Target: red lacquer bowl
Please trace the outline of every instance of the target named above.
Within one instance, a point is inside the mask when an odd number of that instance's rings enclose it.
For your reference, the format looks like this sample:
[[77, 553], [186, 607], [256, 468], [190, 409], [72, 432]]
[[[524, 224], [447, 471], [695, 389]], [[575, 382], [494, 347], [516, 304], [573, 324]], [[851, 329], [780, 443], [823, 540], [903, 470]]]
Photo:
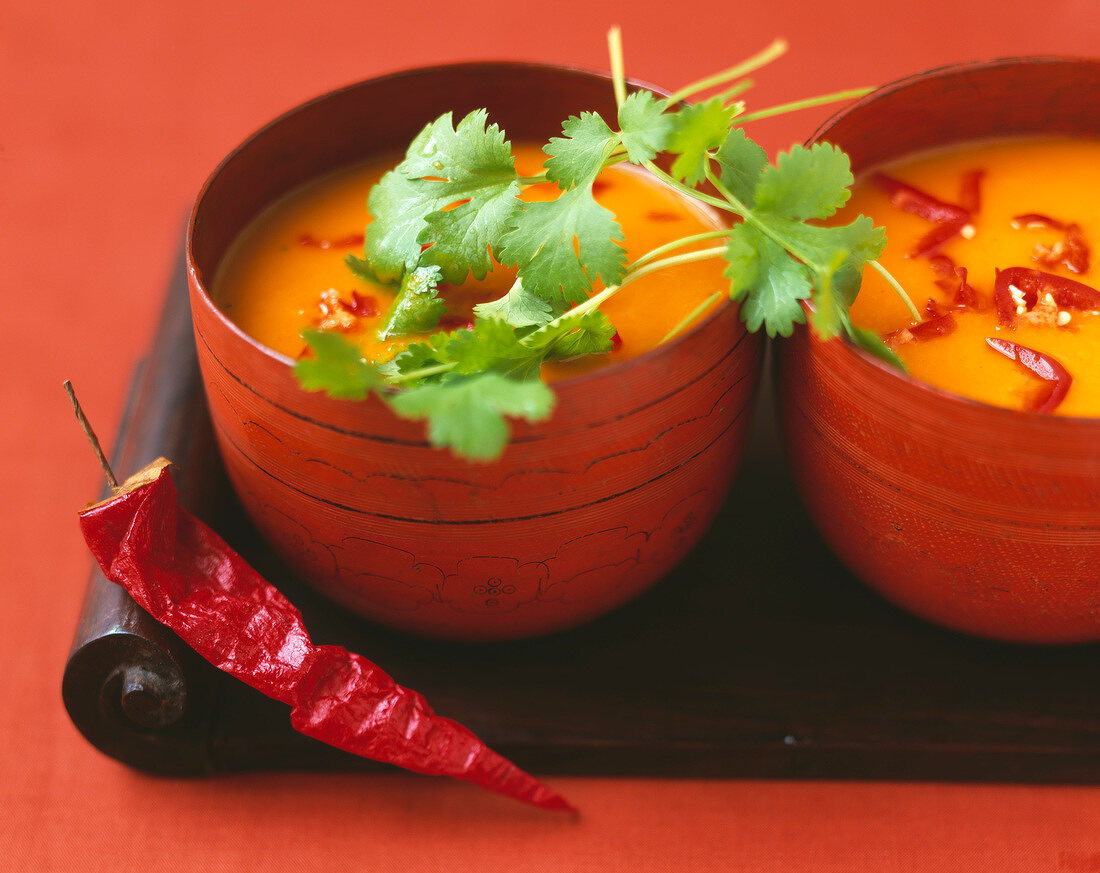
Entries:
[[746, 334], [733, 306], [725, 305], [686, 335], [640, 358], [555, 384], [558, 408], [547, 423], [514, 426], [513, 441], [499, 462], [471, 465], [428, 446], [422, 425], [398, 420], [381, 403], [340, 401], [298, 389], [289, 360], [245, 336], [217, 309], [208, 294], [209, 281], [230, 242], [254, 215], [287, 190], [326, 172], [382, 154], [401, 152], [426, 122], [451, 109], [457, 118], [483, 105], [512, 138], [547, 140], [570, 114], [592, 109], [614, 118], [611, 83], [605, 76], [569, 69], [510, 63], [484, 63], [419, 70], [364, 82], [326, 95], [284, 115], [246, 141], [219, 166], [199, 196], [188, 230], [188, 260], [195, 334], [209, 405], [226, 468], [244, 506], [270, 544], [300, 575], [330, 598], [372, 620], [420, 634], [471, 641], [518, 638], [564, 629], [605, 612], [647, 588], [679, 562], [703, 534], [726, 495], [743, 448], [763, 344]]
[[[1100, 420], [1046, 416], [991, 407], [920, 384], [841, 341], [823, 342], [803, 329], [780, 349], [778, 373], [781, 425], [790, 462], [803, 499], [827, 543], [860, 578], [900, 606], [947, 627], [982, 636], [1021, 642], [1059, 643], [1100, 641]], [[1100, 61], [1061, 59], [1014, 59], [940, 69], [886, 86], [832, 119], [814, 138], [839, 144], [850, 154], [856, 171], [919, 151], [961, 142], [1026, 134], [1100, 135]]]

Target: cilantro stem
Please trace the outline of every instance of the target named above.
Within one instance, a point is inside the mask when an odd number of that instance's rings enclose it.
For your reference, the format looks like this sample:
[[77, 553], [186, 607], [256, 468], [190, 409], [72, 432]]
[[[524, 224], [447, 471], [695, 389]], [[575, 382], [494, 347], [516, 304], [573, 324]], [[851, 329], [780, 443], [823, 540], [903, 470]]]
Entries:
[[789, 46], [783, 38], [777, 38], [770, 45], [760, 52], [737, 65], [717, 74], [687, 85], [670, 95], [666, 100], [666, 105], [674, 105], [689, 96], [738, 78], [771, 62], [784, 54]]
[[390, 375], [385, 378], [387, 382], [393, 384], [416, 379], [425, 378], [430, 376], [448, 372], [455, 368], [457, 362], [449, 362]]
[[708, 163], [705, 169], [707, 178], [711, 183], [728, 202], [733, 211], [740, 215], [746, 223], [750, 224], [797, 259], [801, 261], [816, 274], [825, 274], [826, 270], [801, 251], [788, 240], [784, 238], [757, 217], [755, 211], [742, 202], [722, 184], [719, 178], [715, 176]]
[[[744, 79], [716, 96], [725, 106], [732, 98], [736, 97], [755, 85], [752, 79]], [[739, 112], [744, 110], [742, 106]]]
[[728, 237], [732, 231], [727, 228], [693, 235], [669, 242], [651, 250], [638, 258], [631, 264], [630, 269], [635, 269], [662, 256], [667, 252], [688, 245], [713, 239]]
[[633, 281], [651, 273], [669, 267], [722, 256], [726, 250], [725, 245], [681, 254], [654, 261], [636, 269], [636, 264], [631, 266], [623, 280], [618, 287], [621, 288]]
[[758, 120], [786, 113], [839, 101], [860, 98], [871, 92], [874, 88], [857, 88], [813, 97], [778, 105], [739, 116], [741, 123]]
[[707, 309], [726, 296], [726, 291], [717, 291], [704, 300], [696, 307], [683, 319], [660, 339], [660, 344], [664, 344], [679, 334]]
[[610, 28], [607, 35], [608, 46], [614, 94], [617, 106], [621, 107], [626, 100], [625, 69], [621, 33], [620, 27], [616, 25]]
[[694, 199], [725, 211], [739, 213], [737, 209], [732, 206], [730, 202], [703, 193], [680, 182], [665, 172], [652, 161], [647, 161], [644, 165], [651, 173], [672, 187], [684, 194]]
[[922, 316], [915, 306], [912, 300], [897, 279], [877, 260], [872, 259], [867, 263], [876, 270], [894, 290], [905, 305], [914, 321], [919, 322], [923, 321]]

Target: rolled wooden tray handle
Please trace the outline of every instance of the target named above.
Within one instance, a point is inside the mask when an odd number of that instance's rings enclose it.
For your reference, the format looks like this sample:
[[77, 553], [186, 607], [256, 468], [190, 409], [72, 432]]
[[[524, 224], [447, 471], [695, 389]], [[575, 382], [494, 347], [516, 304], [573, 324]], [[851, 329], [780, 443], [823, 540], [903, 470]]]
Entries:
[[[210, 668], [173, 634], [146, 614], [121, 587], [107, 580], [98, 567], [93, 564], [76, 633], [62, 679], [62, 699], [75, 726], [100, 750], [138, 768], [165, 773], [197, 773], [211, 770], [205, 733], [210, 707]], [[198, 453], [215, 453], [195, 354], [186, 285], [172, 281], [151, 354], [137, 367], [111, 465], [122, 478], [162, 454], [180, 464], [175, 473], [181, 502], [206, 521], [214, 510], [217, 484], [209, 481], [209, 464], [189, 462]]]

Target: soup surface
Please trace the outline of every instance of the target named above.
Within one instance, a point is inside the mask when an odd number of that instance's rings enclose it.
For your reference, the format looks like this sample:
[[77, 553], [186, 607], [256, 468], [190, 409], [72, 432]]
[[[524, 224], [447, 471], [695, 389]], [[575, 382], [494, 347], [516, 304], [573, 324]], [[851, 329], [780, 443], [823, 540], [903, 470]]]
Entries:
[[866, 175], [858, 181], [844, 214], [864, 213], [886, 227], [889, 243], [881, 263], [897, 278], [921, 313], [922, 322], [915, 322], [897, 294], [877, 272], [867, 268], [861, 292], [852, 310], [853, 322], [880, 333], [916, 379], [964, 396], [1005, 407], [1080, 416], [1100, 417], [1100, 276], [1095, 245], [1100, 243], [1100, 140], [1019, 140], [975, 145], [920, 157]]
[[[306, 349], [300, 331], [311, 327], [339, 331], [370, 360], [385, 361], [417, 336], [382, 341], [377, 335], [395, 295], [390, 288], [374, 285], [352, 273], [343, 260], [349, 254], [361, 255], [368, 191], [396, 161], [355, 167], [317, 181], [289, 194], [255, 219], [234, 243], [215, 276], [213, 292], [217, 304], [240, 328], [267, 347], [295, 359]], [[546, 364], [542, 374], [548, 379], [560, 378], [641, 354], [651, 349], [717, 291], [727, 287], [721, 258], [662, 269], [636, 280], [600, 307], [618, 330], [614, 351], [608, 354]], [[664, 243], [722, 227], [712, 213], [630, 166], [615, 166], [603, 171], [594, 189], [596, 199], [615, 214], [623, 230], [628, 263]], [[482, 281], [441, 288], [448, 310], [437, 329], [461, 329], [472, 317], [473, 305], [503, 296], [514, 282], [515, 272], [499, 266]], [[540, 173], [545, 155], [535, 146], [516, 146], [516, 167], [522, 176]], [[547, 182], [524, 190], [524, 200], [551, 199], [558, 188]]]

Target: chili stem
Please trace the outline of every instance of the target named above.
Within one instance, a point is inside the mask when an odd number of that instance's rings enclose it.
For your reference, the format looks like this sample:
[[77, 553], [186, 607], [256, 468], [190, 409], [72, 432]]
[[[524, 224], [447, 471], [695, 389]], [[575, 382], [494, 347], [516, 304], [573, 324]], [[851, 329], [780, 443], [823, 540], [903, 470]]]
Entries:
[[66, 379], [64, 386], [74, 410], [78, 421], [99, 461], [112, 492], [116, 494], [119, 492], [119, 484], [102, 449], [99, 441], [80, 405], [70, 381]]

